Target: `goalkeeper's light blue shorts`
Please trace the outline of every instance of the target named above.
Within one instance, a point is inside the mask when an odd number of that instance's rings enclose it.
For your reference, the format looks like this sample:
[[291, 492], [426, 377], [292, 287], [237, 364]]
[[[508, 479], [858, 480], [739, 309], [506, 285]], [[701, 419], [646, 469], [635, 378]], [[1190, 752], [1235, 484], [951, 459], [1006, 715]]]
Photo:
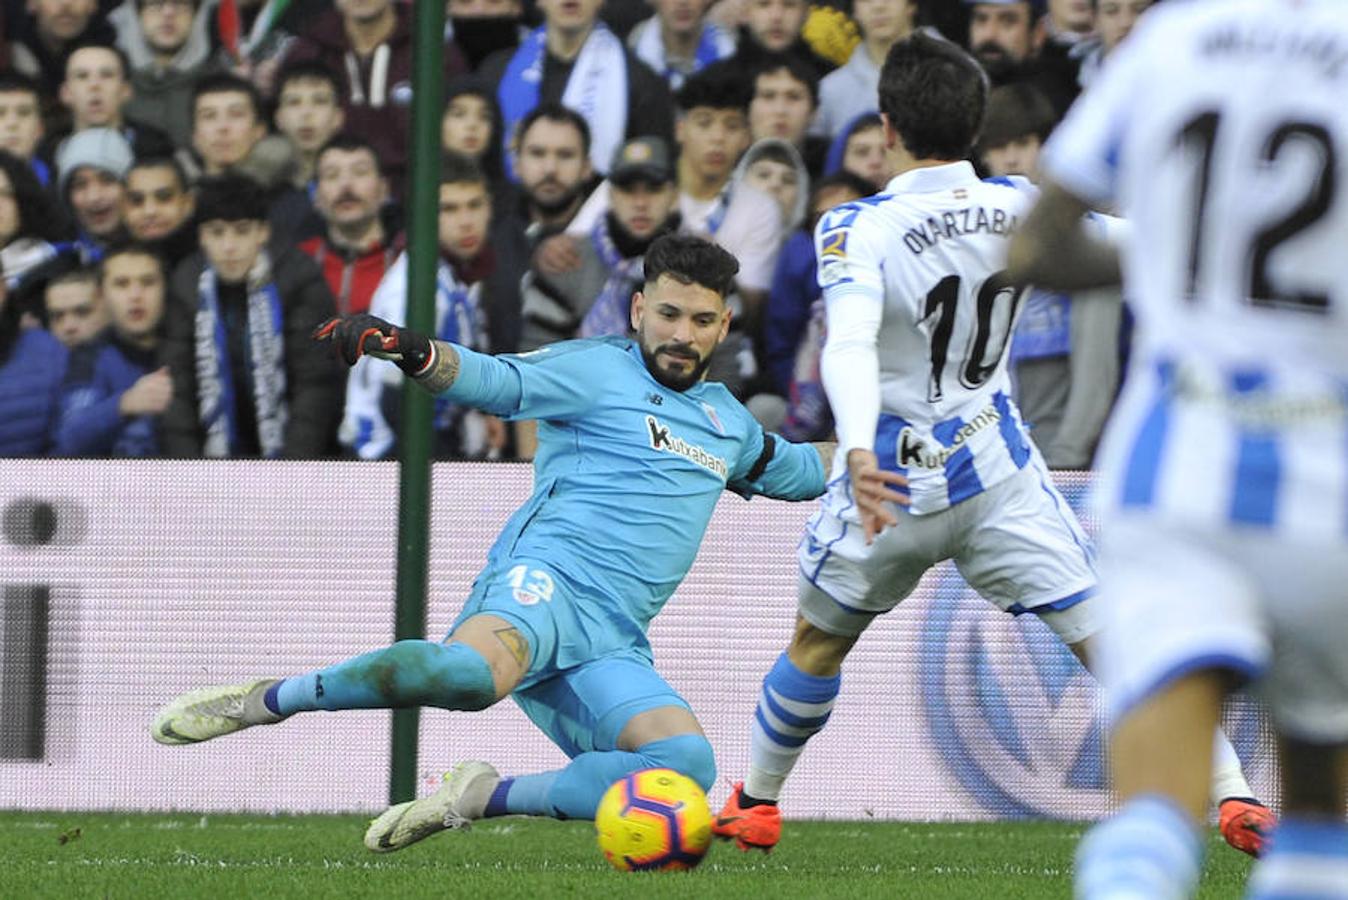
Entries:
[[636, 714], [669, 705], [689, 709], [688, 703], [656, 672], [644, 634], [620, 619], [611, 621], [594, 602], [578, 596], [578, 590], [548, 564], [535, 559], [514, 559], [481, 575], [450, 632], [467, 619], [482, 614], [499, 617], [518, 627], [529, 642], [531, 657], [527, 671], [511, 696], [525, 713], [569, 757], [583, 752], [616, 750], [618, 736]]

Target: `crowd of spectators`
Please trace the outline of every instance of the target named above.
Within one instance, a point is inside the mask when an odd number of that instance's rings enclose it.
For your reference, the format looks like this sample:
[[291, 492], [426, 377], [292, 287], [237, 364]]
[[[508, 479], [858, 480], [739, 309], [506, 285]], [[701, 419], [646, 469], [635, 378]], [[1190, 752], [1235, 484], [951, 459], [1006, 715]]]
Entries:
[[[397, 323], [406, 319], [406, 221], [413, 58], [411, 6], [396, 0], [3, 0], [0, 57], [0, 456], [383, 459], [397, 454], [398, 370], [365, 362], [346, 373], [308, 338], [330, 316], [368, 311]], [[1039, 146], [1151, 0], [699, 0], [448, 0], [444, 40], [435, 335], [490, 353], [529, 351], [551, 341], [628, 332], [628, 304], [650, 241], [672, 230], [708, 236], [740, 259], [732, 332], [711, 368], [768, 426], [796, 439], [827, 437], [833, 427], [817, 370], [825, 329], [809, 232], [824, 210], [885, 188], [885, 134], [875, 106], [880, 66], [893, 42], [921, 28], [970, 48], [994, 87], [974, 164], [987, 176], [1033, 175]], [[1032, 293], [1011, 347], [1019, 401], [1051, 466], [1086, 467], [1117, 386], [1128, 318], [1121, 301], [1077, 305], [1061, 295]], [[434, 419], [437, 458], [529, 458], [533, 429], [439, 402]]]

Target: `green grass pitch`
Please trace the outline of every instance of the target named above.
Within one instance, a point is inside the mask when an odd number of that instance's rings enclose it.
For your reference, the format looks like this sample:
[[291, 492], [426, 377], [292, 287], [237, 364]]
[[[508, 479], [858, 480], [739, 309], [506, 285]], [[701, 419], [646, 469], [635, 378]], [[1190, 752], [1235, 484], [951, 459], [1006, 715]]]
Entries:
[[[779, 848], [770, 855], [742, 853], [727, 844], [715, 844], [701, 867], [690, 873], [623, 874], [611, 870], [597, 852], [591, 823], [510, 818], [481, 823], [469, 832], [440, 834], [399, 853], [375, 856], [360, 845], [366, 819], [354, 816], [153, 815], [67, 812], [18, 813], [0, 813], [0, 896], [8, 898], [359, 898], [477, 897], [494, 899], [563, 897], [738, 898], [777, 900], [784, 898], [1070, 898], [1071, 857], [1083, 826], [1056, 822], [953, 824], [878, 822], [788, 822]], [[1213, 831], [1200, 898], [1239, 897], [1250, 866], [1248, 858], [1226, 847]]]

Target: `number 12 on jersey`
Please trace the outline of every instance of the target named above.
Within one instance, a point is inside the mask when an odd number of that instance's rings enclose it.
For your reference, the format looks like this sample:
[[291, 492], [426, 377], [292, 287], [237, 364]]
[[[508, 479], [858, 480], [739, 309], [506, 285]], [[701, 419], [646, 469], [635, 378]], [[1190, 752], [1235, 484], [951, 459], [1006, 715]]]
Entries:
[[[921, 321], [930, 343], [931, 371], [928, 392], [928, 402], [940, 402], [945, 396], [944, 381], [952, 343], [957, 341], [965, 347], [962, 357], [956, 361], [958, 382], [970, 391], [981, 387], [997, 369], [1005, 352], [1025, 288], [1011, 283], [1004, 271], [995, 271], [981, 282], [966, 283], [959, 275], [950, 275], [940, 280], [926, 295]], [[968, 307], [972, 302], [974, 315], [960, 318], [957, 314], [961, 305]]]

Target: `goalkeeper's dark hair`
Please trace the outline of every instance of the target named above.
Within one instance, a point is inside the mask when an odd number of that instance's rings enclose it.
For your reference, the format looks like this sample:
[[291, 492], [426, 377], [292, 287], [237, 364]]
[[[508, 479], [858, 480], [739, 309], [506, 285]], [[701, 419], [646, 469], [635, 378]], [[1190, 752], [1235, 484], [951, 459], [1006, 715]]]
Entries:
[[649, 247], [644, 255], [643, 270], [645, 284], [652, 285], [664, 274], [684, 285], [696, 284], [714, 291], [724, 299], [733, 291], [735, 278], [739, 270], [739, 263], [733, 255], [715, 244], [693, 235], [673, 233], [658, 238]]
[[213, 221], [234, 222], [248, 220], [267, 221], [269, 209], [267, 194], [261, 185], [250, 177], [239, 174], [225, 174], [223, 175], [203, 178], [197, 183], [196, 213], [195, 220], [198, 226]]
[[890, 49], [881, 72], [879, 87], [879, 106], [907, 150], [915, 159], [964, 160], [970, 155], [983, 121], [988, 92], [988, 79], [975, 59], [952, 42], [918, 31], [895, 43]]

